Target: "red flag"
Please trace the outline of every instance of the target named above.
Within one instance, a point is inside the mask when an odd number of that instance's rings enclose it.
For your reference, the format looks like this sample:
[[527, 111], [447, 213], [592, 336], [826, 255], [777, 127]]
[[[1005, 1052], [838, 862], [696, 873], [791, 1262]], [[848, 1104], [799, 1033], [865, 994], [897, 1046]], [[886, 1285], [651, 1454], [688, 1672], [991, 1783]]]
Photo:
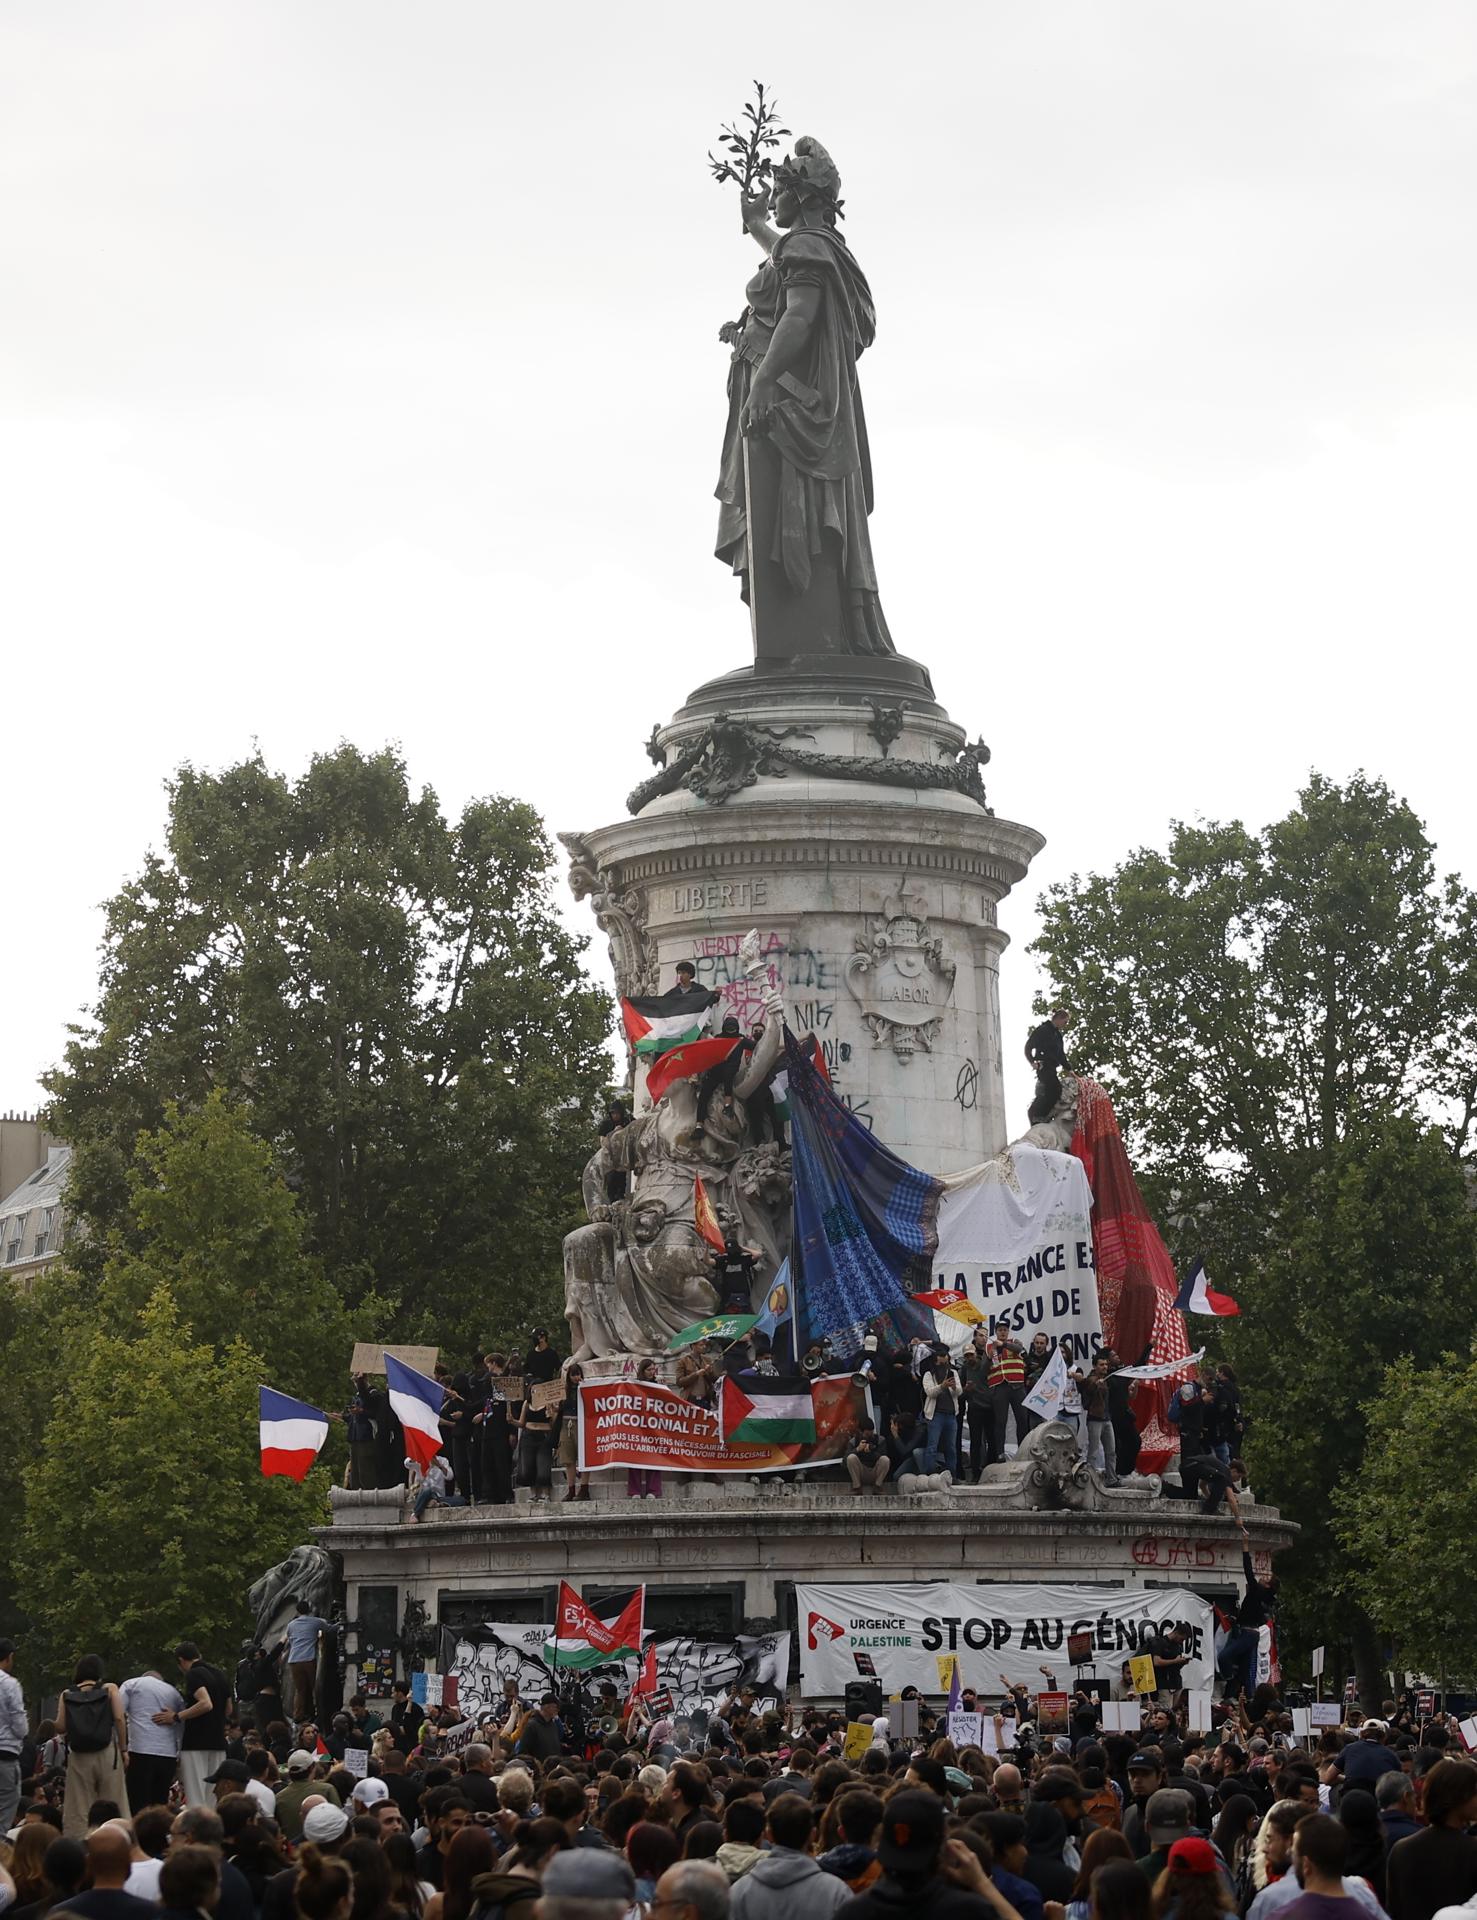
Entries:
[[725, 1240], [714, 1209], [700, 1175], [694, 1175], [694, 1216], [697, 1229], [705, 1241], [719, 1253], [725, 1252]]
[[741, 1038], [730, 1035], [685, 1042], [671, 1048], [660, 1056], [648, 1071], [646, 1085], [648, 1098], [654, 1106], [676, 1080], [698, 1074], [725, 1061], [735, 1048], [743, 1043]]
[[631, 1690], [631, 1697], [654, 1695], [658, 1689], [658, 1678], [655, 1641], [644, 1654], [641, 1671]]

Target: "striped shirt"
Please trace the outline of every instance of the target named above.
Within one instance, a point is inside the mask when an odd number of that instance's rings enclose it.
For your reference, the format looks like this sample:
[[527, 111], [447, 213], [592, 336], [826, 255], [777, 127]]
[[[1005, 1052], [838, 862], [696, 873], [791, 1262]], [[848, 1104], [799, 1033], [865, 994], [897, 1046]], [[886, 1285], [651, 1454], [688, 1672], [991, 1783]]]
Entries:
[[1017, 1348], [995, 1348], [987, 1381], [991, 1387], [1023, 1385], [1025, 1376], [1024, 1356]]

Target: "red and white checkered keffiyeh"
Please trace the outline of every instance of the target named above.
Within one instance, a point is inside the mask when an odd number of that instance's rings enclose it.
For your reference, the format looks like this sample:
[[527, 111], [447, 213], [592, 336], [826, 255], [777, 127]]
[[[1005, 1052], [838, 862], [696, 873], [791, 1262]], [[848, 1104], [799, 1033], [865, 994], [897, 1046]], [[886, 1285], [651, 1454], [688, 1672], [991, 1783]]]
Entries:
[[[1172, 1261], [1144, 1202], [1127, 1157], [1110, 1098], [1096, 1081], [1078, 1078], [1078, 1123], [1071, 1149], [1084, 1164], [1094, 1196], [1093, 1225], [1098, 1288], [1104, 1340], [1126, 1365], [1187, 1359], [1190, 1352], [1183, 1316], [1174, 1306], [1179, 1287]], [[1131, 1402], [1142, 1440], [1137, 1471], [1159, 1472], [1178, 1448], [1178, 1437], [1165, 1421], [1165, 1410], [1176, 1387], [1197, 1370], [1191, 1365], [1161, 1381], [1136, 1383]]]

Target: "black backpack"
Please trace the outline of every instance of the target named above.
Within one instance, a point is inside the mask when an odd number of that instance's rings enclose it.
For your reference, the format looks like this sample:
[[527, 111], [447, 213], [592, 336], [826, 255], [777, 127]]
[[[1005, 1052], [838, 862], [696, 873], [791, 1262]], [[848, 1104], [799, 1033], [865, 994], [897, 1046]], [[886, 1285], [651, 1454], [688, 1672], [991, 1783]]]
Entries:
[[66, 1711], [65, 1739], [70, 1750], [83, 1753], [102, 1752], [112, 1744], [115, 1736], [114, 1710], [112, 1700], [106, 1686], [100, 1684], [90, 1688], [68, 1688], [63, 1694]]

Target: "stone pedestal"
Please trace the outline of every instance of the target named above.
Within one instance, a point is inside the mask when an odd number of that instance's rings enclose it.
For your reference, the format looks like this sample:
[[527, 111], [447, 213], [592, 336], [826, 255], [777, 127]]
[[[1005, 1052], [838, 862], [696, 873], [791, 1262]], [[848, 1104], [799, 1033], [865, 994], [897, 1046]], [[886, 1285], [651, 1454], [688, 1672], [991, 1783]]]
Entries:
[[[798, 1487], [780, 1478], [731, 1486], [668, 1477], [663, 1500], [637, 1501], [620, 1498], [623, 1476], [614, 1476], [590, 1504], [431, 1509], [422, 1525], [405, 1524], [397, 1493], [332, 1490], [333, 1523], [317, 1535], [341, 1562], [349, 1618], [360, 1617], [366, 1589], [393, 1589], [396, 1620], [416, 1601], [431, 1622], [476, 1619], [552, 1619], [559, 1581], [596, 1589], [646, 1581], [649, 1597], [726, 1596], [733, 1633], [792, 1625], [793, 1585], [977, 1580], [1120, 1588], [1187, 1587], [1224, 1605], [1233, 1603], [1241, 1582], [1241, 1544], [1229, 1516], [1203, 1516], [1194, 1503], [1164, 1502], [1119, 1512], [999, 1511], [973, 1490], [860, 1498], [823, 1479]], [[1243, 1513], [1260, 1573], [1298, 1532], [1272, 1508], [1246, 1505]]]
[[[903, 1158], [929, 1171], [950, 1173], [998, 1152], [1013, 1132], [1003, 1109], [998, 965], [1008, 939], [998, 924], [998, 906], [1044, 843], [1039, 833], [990, 812], [979, 770], [985, 757], [926, 691], [926, 676], [909, 662], [847, 660], [782, 675], [746, 669], [700, 688], [647, 748], [660, 769], [631, 795], [632, 818], [590, 832], [565, 835], [576, 894], [588, 897], [609, 936], [618, 985], [626, 994], [662, 991], [684, 958], [747, 1029], [760, 1015], [767, 983], [780, 989], [792, 1028], [817, 1034], [836, 1093]], [[745, 978], [737, 952], [751, 927], [759, 932], [769, 980]]]

